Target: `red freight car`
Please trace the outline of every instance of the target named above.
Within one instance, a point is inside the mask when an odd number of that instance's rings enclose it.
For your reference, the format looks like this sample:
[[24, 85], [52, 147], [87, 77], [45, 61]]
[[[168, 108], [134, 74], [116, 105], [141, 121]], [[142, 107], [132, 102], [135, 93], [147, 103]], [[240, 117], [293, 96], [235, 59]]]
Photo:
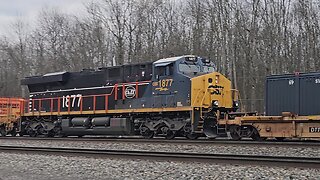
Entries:
[[18, 126], [21, 114], [23, 113], [24, 99], [18, 98], [0, 98], [0, 136], [4, 136], [8, 134], [14, 135], [15, 137]]

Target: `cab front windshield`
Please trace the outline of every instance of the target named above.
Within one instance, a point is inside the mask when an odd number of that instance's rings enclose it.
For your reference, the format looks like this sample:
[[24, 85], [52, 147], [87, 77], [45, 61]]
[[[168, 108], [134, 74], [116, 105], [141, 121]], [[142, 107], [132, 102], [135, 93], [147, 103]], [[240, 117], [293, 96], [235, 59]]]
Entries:
[[195, 73], [202, 72], [199, 70], [201, 70], [199, 65], [192, 64], [182, 63], [180, 64], [179, 65], [179, 71], [185, 73]]
[[215, 67], [212, 65], [211, 64], [207, 65], [202, 65], [202, 66], [198, 64], [181, 63], [179, 65], [179, 71], [186, 74], [195, 73], [208, 73], [215, 72]]
[[203, 68], [203, 72], [209, 73], [214, 72], [215, 72], [215, 67], [211, 65], [204, 65]]

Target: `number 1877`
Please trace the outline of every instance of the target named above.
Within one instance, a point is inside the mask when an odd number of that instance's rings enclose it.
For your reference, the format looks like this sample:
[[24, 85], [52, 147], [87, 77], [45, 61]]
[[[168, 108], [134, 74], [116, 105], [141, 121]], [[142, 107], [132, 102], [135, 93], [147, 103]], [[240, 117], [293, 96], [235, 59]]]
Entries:
[[62, 97], [62, 108], [68, 108], [70, 104], [70, 107], [80, 107], [80, 102], [81, 104], [82, 95], [80, 94], [76, 94], [78, 95], [67, 95]]

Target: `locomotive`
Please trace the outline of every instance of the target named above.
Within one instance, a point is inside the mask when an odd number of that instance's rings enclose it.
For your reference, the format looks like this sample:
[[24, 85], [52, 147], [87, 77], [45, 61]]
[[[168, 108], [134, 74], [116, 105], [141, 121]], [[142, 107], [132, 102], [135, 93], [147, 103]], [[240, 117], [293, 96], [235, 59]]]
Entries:
[[57, 136], [61, 137], [70, 136], [99, 135], [140, 135], [146, 138], [151, 138], [155, 136], [162, 136], [168, 139], [178, 136], [182, 136], [192, 139], [205, 135], [214, 139], [218, 134], [219, 127], [217, 123], [218, 116], [222, 113], [228, 113], [234, 111], [238, 108], [237, 90], [232, 89], [230, 80], [216, 71], [214, 63], [208, 59], [192, 55], [183, 56], [161, 59], [153, 62], [100, 68], [96, 70], [85, 69], [80, 72], [58, 72], [24, 78], [21, 83], [27, 86], [29, 91], [29, 99], [23, 102], [24, 109], [17, 127], [19, 134], [33, 136], [44, 135], [50, 137]]

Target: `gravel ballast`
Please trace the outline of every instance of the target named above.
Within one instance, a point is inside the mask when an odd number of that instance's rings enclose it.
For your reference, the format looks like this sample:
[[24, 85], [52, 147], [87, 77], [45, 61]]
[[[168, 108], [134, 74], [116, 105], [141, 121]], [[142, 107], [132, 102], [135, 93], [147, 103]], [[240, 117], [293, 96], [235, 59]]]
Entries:
[[320, 157], [320, 147], [290, 147], [290, 148], [283, 146], [252, 145], [248, 146], [242, 145], [230, 145], [232, 144], [220, 145], [222, 144], [217, 145], [211, 144], [212, 145], [205, 144], [201, 145], [197, 144], [176, 144], [172, 143], [168, 144], [144, 143], [136, 143], [116, 142], [90, 141], [56, 141], [34, 140], [19, 140], [1, 139], [0, 142], [1, 145], [23, 146], [44, 147], [54, 147], [77, 148], [106, 149], [113, 150], [142, 150], [149, 151], [182, 152], [207, 153], [232, 154], [238, 154], [261, 155], [270, 155], [285, 156], [308, 157]]
[[244, 165], [212, 164], [185, 162], [154, 161], [148, 160], [109, 159], [105, 158], [76, 157], [72, 156], [50, 155], [20, 154], [8, 153], [0, 153], [0, 159], [1, 163], [0, 170], [0, 180], [16, 180], [23, 179], [44, 180], [42, 179], [53, 180], [60, 179], [66, 180], [107, 179], [193, 179], [289, 179], [320, 179], [320, 169], [296, 168], [287, 168], [256, 166]]

